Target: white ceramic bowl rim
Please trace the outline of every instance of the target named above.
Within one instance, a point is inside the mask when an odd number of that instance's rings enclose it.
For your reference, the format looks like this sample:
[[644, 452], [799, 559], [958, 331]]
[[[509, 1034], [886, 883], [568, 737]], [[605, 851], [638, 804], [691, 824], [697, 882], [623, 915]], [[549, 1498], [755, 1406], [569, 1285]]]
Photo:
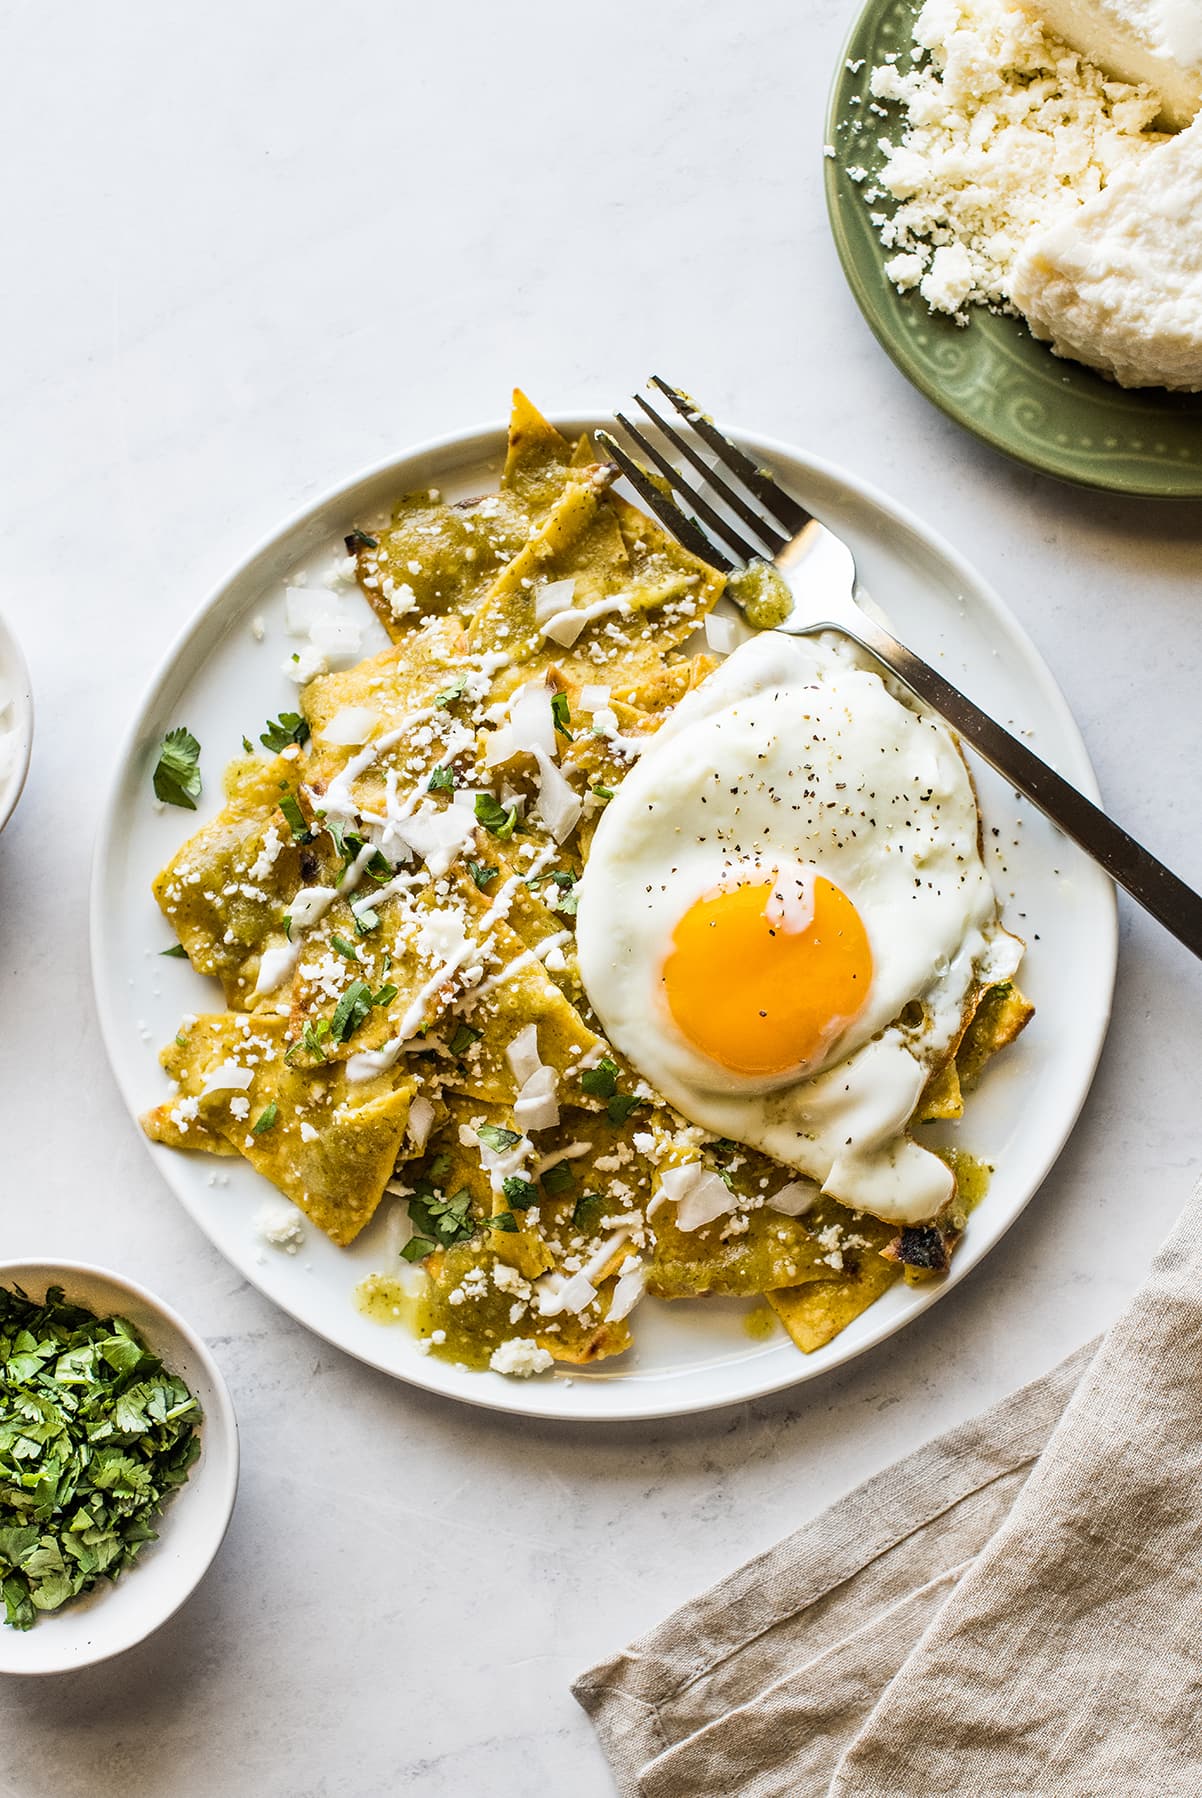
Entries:
[[[224, 1377], [204, 1341], [176, 1311], [147, 1288], [112, 1269], [89, 1263], [28, 1256], [0, 1263], [0, 1287], [20, 1287], [39, 1299], [50, 1285], [62, 1285], [68, 1299], [102, 1313], [123, 1314], [127, 1308], [151, 1314], [167, 1336], [174, 1334], [196, 1366], [186, 1369], [190, 1389], [204, 1385], [201, 1454], [184, 1485], [173, 1494], [161, 1513], [161, 1538], [110, 1587], [103, 1581], [92, 1593], [40, 1619], [29, 1632], [17, 1632], [0, 1622], [0, 1674], [37, 1675], [73, 1671], [124, 1653], [163, 1625], [181, 1608], [207, 1572], [222, 1545], [234, 1507], [238, 1481], [239, 1455], [236, 1416]], [[152, 1588], [168, 1582], [155, 1580], [151, 1571], [159, 1546], [170, 1543], [178, 1514], [196, 1494], [193, 1484], [203, 1463], [219, 1484], [206, 1489], [207, 1518], [187, 1519], [196, 1542], [189, 1545], [187, 1578], [170, 1583], [163, 1603], [151, 1603]], [[122, 1628], [106, 1628], [104, 1605], [110, 1594], [126, 1587], [128, 1581], [142, 1602]], [[170, 1346], [151, 1345], [173, 1372]], [[98, 1287], [111, 1295], [100, 1299]], [[90, 1633], [80, 1646], [81, 1631]]]

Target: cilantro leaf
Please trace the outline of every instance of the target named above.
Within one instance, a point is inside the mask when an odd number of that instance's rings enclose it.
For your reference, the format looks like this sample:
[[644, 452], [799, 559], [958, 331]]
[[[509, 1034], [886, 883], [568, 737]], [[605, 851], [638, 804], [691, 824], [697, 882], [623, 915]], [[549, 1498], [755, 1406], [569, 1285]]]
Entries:
[[372, 997], [372, 1007], [387, 1008], [398, 995], [399, 989], [395, 984], [388, 983], [381, 986]]
[[339, 999], [329, 1026], [331, 1035], [336, 1042], [345, 1043], [354, 1032], [366, 1019], [371, 1009], [372, 999], [370, 989], [364, 981], [357, 979], [351, 982]]
[[512, 1211], [504, 1211], [493, 1214], [488, 1220], [489, 1225], [492, 1229], [515, 1234], [519, 1228], [517, 1221], [513, 1215]]
[[517, 817], [516, 807], [504, 808], [493, 794], [481, 793], [476, 796], [474, 809], [477, 820], [492, 834], [500, 840], [506, 840], [513, 835]]
[[401, 1258], [410, 1264], [424, 1259], [434, 1252], [439, 1246], [437, 1242], [431, 1238], [415, 1235], [404, 1245], [400, 1251]]
[[252, 1132], [255, 1136], [261, 1135], [272, 1129], [278, 1121], [279, 1113], [278, 1105], [273, 1099], [251, 1126]]
[[330, 1033], [330, 1023], [328, 1019], [320, 1018], [315, 1022], [306, 1022], [302, 1032], [301, 1042], [293, 1044], [284, 1057], [286, 1063], [291, 1066], [295, 1056], [302, 1048], [316, 1061], [325, 1061], [324, 1040]]
[[461, 1022], [457, 1027], [449, 1042], [450, 1053], [457, 1058], [463, 1057], [474, 1042], [480, 1039], [482, 1032], [472, 1027], [465, 1022]]
[[254, 754], [254, 746], [250, 739], [244, 734], [241, 739], [242, 746], [245, 753], [248, 755]]
[[356, 931], [360, 935], [366, 935], [379, 926], [380, 919], [378, 912], [371, 908], [366, 908], [360, 911], [353, 913]]
[[451, 686], [436, 695], [434, 703], [440, 707], [445, 707], [463, 698], [467, 690], [466, 678], [461, 678]]
[[181, 959], [188, 959], [187, 951], [182, 943], [177, 943], [169, 948], [159, 952], [161, 956], [168, 958]]
[[513, 1130], [490, 1124], [483, 1124], [478, 1127], [477, 1134], [481, 1142], [496, 1152], [503, 1152], [521, 1140], [519, 1134]]
[[570, 742], [574, 740], [573, 733], [570, 728], [571, 714], [569, 701], [566, 693], [556, 692], [551, 699], [551, 707], [555, 730]]
[[572, 1223], [573, 1228], [580, 1232], [591, 1235], [597, 1228], [604, 1210], [604, 1203], [601, 1195], [592, 1192], [581, 1195], [573, 1208]]
[[270, 752], [279, 753], [293, 744], [302, 745], [310, 738], [310, 727], [301, 714], [285, 711], [280, 714], [278, 720], [269, 720], [259, 740]]
[[347, 961], [358, 963], [360, 958], [356, 949], [339, 934], [333, 933], [330, 939], [331, 948], [340, 956]]
[[572, 1189], [574, 1182], [574, 1176], [567, 1162], [559, 1162], [545, 1171], [541, 1177], [544, 1189], [553, 1196], [561, 1196]]
[[484, 890], [497, 875], [500, 870], [495, 866], [491, 866], [469, 859], [467, 864], [470, 875], [476, 885], [480, 890]]
[[538, 1203], [537, 1189], [532, 1182], [518, 1175], [506, 1176], [502, 1184], [504, 1196], [513, 1210], [524, 1210]]
[[348, 554], [354, 555], [359, 551], [365, 549], [378, 549], [379, 545], [378, 539], [357, 527], [344, 537], [344, 541]]
[[282, 794], [278, 802], [279, 808], [289, 826], [292, 836], [298, 844], [305, 844], [311, 840], [312, 832], [294, 794], [286, 792]]
[[609, 1057], [603, 1057], [595, 1066], [584, 1070], [580, 1077], [582, 1089], [592, 1096], [607, 1099], [616, 1094], [618, 1067]]
[[591, 791], [606, 803], [614, 797], [614, 791], [598, 782], [594, 782], [591, 786]]
[[157, 762], [152, 775], [153, 791], [160, 801], [191, 810], [196, 810], [196, 801], [203, 789], [199, 766], [200, 744], [185, 727], [176, 727], [165, 734], [161, 742]]
[[615, 1125], [621, 1125], [642, 1102], [636, 1095], [613, 1094], [607, 1100], [606, 1109], [609, 1121]]
[[455, 790], [457, 779], [454, 769], [448, 765], [441, 765], [436, 767], [431, 771], [427, 784], [427, 791], [432, 792], [440, 790]]

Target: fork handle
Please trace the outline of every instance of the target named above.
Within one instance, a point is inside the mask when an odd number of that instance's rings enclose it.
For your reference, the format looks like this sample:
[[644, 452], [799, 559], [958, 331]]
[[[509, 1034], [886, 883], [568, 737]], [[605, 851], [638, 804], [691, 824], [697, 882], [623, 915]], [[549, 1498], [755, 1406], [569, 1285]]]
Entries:
[[1202, 958], [1202, 897], [1140, 845], [1113, 820], [905, 646], [869, 619], [858, 618], [852, 631], [843, 622], [838, 626], [875, 656], [921, 700], [944, 719], [989, 763], [1103, 868], [1123, 889], [1198, 957]]

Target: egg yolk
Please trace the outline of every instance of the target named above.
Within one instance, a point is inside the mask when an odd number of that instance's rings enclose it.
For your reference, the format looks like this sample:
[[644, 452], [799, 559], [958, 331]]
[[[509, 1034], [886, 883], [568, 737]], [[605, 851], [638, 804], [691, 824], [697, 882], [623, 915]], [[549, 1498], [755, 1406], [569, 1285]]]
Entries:
[[667, 1002], [674, 1022], [692, 1046], [714, 1062], [742, 1075], [773, 1076], [819, 1062], [864, 1006], [874, 971], [865, 927], [851, 899], [823, 876], [815, 876], [808, 886], [809, 905], [790, 908], [773, 899], [775, 883], [765, 881], [712, 891], [692, 905], [677, 924], [662, 974]]

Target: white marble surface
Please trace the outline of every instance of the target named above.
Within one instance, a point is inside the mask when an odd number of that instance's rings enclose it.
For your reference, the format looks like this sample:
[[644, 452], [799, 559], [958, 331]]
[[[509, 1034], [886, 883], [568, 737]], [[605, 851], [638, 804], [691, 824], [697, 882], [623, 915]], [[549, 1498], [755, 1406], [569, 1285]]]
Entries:
[[719, 412], [838, 459], [938, 523], [1003, 591], [1046, 653], [1083, 725], [1111, 807], [1202, 884], [1202, 792], [1198, 779], [1202, 513], [1088, 496], [1028, 474], [975, 445], [909, 389], [880, 353], [844, 289], [827, 232], [820, 189], [823, 100], [852, 0], [760, 0], [755, 8], [614, 0], [602, 13], [526, 0], [504, 7], [270, 3], [51, 9], [8, 0], [0, 11], [9, 81], [2, 120], [10, 252], [0, 303], [6, 369], [0, 460], [0, 602], [25, 640], [38, 696], [38, 733], [29, 790], [0, 847], [0, 1254], [69, 1254], [119, 1265], [182, 1308], [212, 1342], [229, 1376], [243, 1428], [244, 1484], [224, 1555], [195, 1599], [156, 1639], [118, 1663], [74, 1678], [0, 1685], [0, 1794], [64, 1798], [120, 1789], [125, 1798], [347, 1798], [412, 1791], [439, 1798], [612, 1790], [598, 1748], [566, 1688], [571, 1675], [910, 1446], [1037, 1374], [1114, 1317], [1184, 1200], [1199, 1163], [1198, 967], [1126, 905], [1115, 1022], [1090, 1104], [1053, 1177], [989, 1262], [914, 1327], [844, 1373], [769, 1402], [702, 1420], [586, 1432], [459, 1411], [359, 1368], [279, 1315], [219, 1259], [161, 1186], [107, 1074], [90, 997], [86, 918], [91, 827], [132, 698], [204, 591], [262, 533], [311, 494], [411, 441], [500, 412], [516, 377], [551, 408], [613, 403], [654, 365], [694, 387]]

